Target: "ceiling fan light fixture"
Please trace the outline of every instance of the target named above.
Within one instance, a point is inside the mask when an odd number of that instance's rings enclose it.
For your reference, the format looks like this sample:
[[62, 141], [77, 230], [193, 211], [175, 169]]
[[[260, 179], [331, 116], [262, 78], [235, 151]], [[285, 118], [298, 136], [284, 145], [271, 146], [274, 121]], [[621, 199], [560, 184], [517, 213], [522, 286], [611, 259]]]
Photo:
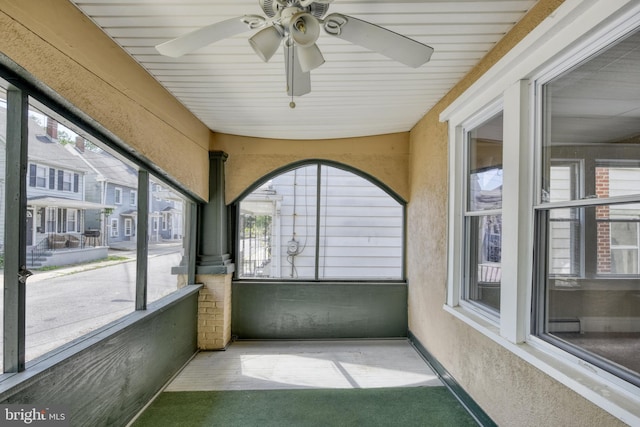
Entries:
[[278, 49], [284, 34], [275, 26], [269, 26], [259, 31], [249, 39], [249, 43], [258, 56], [265, 62], [268, 62]]
[[299, 49], [297, 49], [298, 59], [301, 68], [303, 72], [308, 72], [322, 65], [325, 61], [323, 55], [318, 47], [315, 43], [310, 46], [306, 47], [299, 46]]
[[299, 46], [304, 48], [312, 46], [317, 40], [320, 34], [320, 25], [317, 19], [310, 14], [305, 12], [301, 12], [292, 16], [289, 22], [288, 27], [289, 33], [294, 42]]

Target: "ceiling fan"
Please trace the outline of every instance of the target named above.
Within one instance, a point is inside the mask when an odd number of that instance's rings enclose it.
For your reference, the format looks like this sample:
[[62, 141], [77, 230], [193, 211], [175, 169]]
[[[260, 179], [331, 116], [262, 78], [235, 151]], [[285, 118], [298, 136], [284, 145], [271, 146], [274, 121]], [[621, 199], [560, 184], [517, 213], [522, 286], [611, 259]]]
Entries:
[[[310, 72], [325, 62], [322, 54], [316, 43], [322, 26], [327, 34], [363, 47], [406, 65], [416, 68], [429, 61], [434, 48], [374, 24], [349, 16], [337, 13], [326, 15], [330, 4], [334, 0], [257, 0], [266, 17], [258, 15], [246, 15], [212, 24], [156, 46], [157, 51], [163, 55], [173, 57], [179, 57], [215, 42], [251, 30], [260, 29], [248, 41], [256, 53], [263, 61], [268, 62], [282, 43], [284, 48], [287, 83], [287, 94], [292, 97], [305, 95], [311, 91]], [[292, 99], [290, 105], [293, 109], [295, 105]]]

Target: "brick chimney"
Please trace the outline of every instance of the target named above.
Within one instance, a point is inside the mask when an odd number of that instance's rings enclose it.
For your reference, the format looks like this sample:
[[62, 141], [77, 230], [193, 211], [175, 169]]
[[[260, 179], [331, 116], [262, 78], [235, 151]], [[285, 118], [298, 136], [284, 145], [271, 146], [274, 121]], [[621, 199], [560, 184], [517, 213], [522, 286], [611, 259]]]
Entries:
[[84, 153], [85, 149], [85, 141], [83, 137], [81, 136], [76, 136], [75, 142], [75, 146], [77, 150], [81, 153]]
[[53, 141], [57, 141], [58, 137], [58, 122], [54, 119], [48, 116], [46, 118], [46, 133], [49, 138]]

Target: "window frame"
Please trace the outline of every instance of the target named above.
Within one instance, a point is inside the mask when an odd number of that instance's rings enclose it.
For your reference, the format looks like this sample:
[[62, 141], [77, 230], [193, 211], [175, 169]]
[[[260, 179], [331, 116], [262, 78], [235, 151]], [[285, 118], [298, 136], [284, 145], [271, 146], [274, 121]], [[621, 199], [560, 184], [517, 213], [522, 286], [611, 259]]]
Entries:
[[[47, 188], [47, 178], [48, 176], [47, 171], [47, 167], [37, 164], [36, 165], [36, 183], [35, 187], [38, 188]], [[43, 171], [44, 177], [40, 176], [40, 171]], [[38, 185], [40, 181], [42, 181], [42, 185]]]
[[[627, 244], [617, 244], [613, 242], [613, 232], [610, 232], [609, 239], [609, 245], [611, 253], [611, 268], [613, 268], [613, 252], [615, 251], [626, 252], [631, 251], [635, 252], [635, 272], [629, 273], [614, 272], [612, 271], [607, 274], [616, 277], [636, 277], [640, 276], [640, 220], [613, 220], [608, 221], [610, 225], [612, 224], [621, 223], [629, 225], [634, 223], [635, 227], [635, 245]], [[604, 275], [604, 273], [597, 273], [600, 275]]]
[[[470, 269], [477, 268], [472, 265], [476, 257], [472, 255], [477, 249], [470, 246], [478, 241], [471, 234], [474, 228], [472, 224], [476, 218], [502, 217], [502, 208], [497, 208], [484, 210], [480, 209], [472, 209], [470, 205], [470, 175], [472, 171], [470, 163], [470, 133], [493, 119], [500, 114], [504, 114], [504, 109], [502, 99], [498, 99], [460, 125], [461, 126], [464, 162], [463, 166], [465, 179], [462, 183], [462, 192], [464, 200], [462, 225], [463, 229], [462, 233], [464, 237], [461, 250], [463, 258], [462, 265], [462, 275], [463, 279], [460, 283], [459, 293], [460, 297], [459, 304], [464, 307], [484, 317], [489, 321], [498, 325], [501, 312], [472, 299], [470, 295], [479, 284], [472, 284], [472, 278], [478, 276]], [[504, 125], [503, 127], [503, 141], [504, 139]], [[504, 165], [504, 156], [502, 163]]]
[[123, 192], [122, 188], [120, 187], [114, 187], [114, 204], [119, 205], [121, 205], [123, 202], [122, 198]]
[[[236, 198], [230, 205], [230, 216], [234, 220], [230, 241], [235, 259], [240, 262], [239, 228], [241, 223], [240, 203], [255, 190], [272, 178], [300, 168], [312, 166], [317, 167], [317, 174], [314, 178], [316, 182], [316, 203], [322, 199], [321, 194], [318, 190], [320, 183], [321, 172], [322, 167], [330, 167], [349, 172], [367, 181], [381, 190], [398, 203], [402, 211], [402, 229], [401, 236], [402, 240], [401, 263], [401, 270], [399, 278], [324, 278], [319, 276], [319, 260], [320, 256], [318, 250], [321, 233], [320, 219], [314, 216], [316, 241], [315, 264], [315, 272], [314, 277], [291, 278], [273, 278], [242, 276], [238, 275], [240, 268], [235, 269], [233, 280], [238, 281], [266, 281], [287, 283], [306, 282], [331, 282], [335, 283], [354, 282], [406, 283], [406, 261], [407, 203], [389, 187], [374, 177], [362, 171], [347, 165], [335, 161], [314, 159], [295, 162], [275, 170], [261, 178]], [[316, 216], [319, 209], [319, 205], [314, 208]]]
[[[29, 162], [29, 172], [31, 175], [31, 171], [35, 170], [36, 174], [32, 177], [30, 176], [28, 180], [30, 187], [34, 188], [43, 189], [47, 189], [49, 185], [49, 167], [33, 162]], [[41, 171], [43, 176], [39, 176]]]
[[123, 233], [125, 237], [131, 237], [135, 235], [133, 231], [133, 223], [134, 223], [132, 218], [126, 217], [128, 218], [124, 218], [124, 233]]
[[[537, 188], [541, 188], [541, 177], [537, 169], [543, 159], [537, 149], [541, 136], [535, 122], [541, 119], [542, 108], [534, 82], [551, 73], [559, 73], [572, 67], [578, 57], [585, 58], [640, 24], [640, 4], [629, 2], [624, 4], [596, 1], [586, 4], [577, 1], [563, 3], [554, 12], [554, 19], [545, 20], [440, 113], [440, 120], [449, 124], [449, 209], [447, 281], [447, 295], [444, 310], [509, 351], [605, 410], [628, 423], [640, 423], [640, 389], [561, 348], [531, 334], [531, 327], [534, 322], [531, 313], [535, 303], [532, 286], [537, 274], [532, 265], [533, 253], [541, 249], [534, 246], [535, 236], [546, 231], [534, 228], [533, 206], [540, 204]], [[504, 103], [505, 138], [503, 208], [503, 235], [512, 236], [503, 241], [503, 278], [501, 294], [501, 316], [498, 325], [461, 304], [460, 284], [463, 278], [461, 242], [464, 238], [462, 216], [465, 199], [463, 193], [463, 123], [501, 97]], [[507, 256], [512, 256], [512, 262], [507, 262]]]
[[68, 171], [66, 170], [62, 170], [62, 183], [61, 185], [62, 191], [67, 192], [72, 192], [73, 190], [73, 176], [74, 176], [73, 172]]
[[45, 230], [46, 233], [56, 233], [57, 215], [57, 208], [51, 206], [47, 206], [45, 212], [46, 221]]
[[161, 212], [162, 227], [162, 231], [167, 231], [168, 229], [168, 221], [170, 214], [169, 212]]
[[110, 218], [110, 230], [109, 237], [119, 237], [119, 219], [117, 218]]
[[[550, 168], [557, 166], [568, 166], [570, 169], [570, 174], [575, 178], [575, 182], [571, 182], [571, 187], [570, 192], [575, 193], [572, 197], [573, 200], [582, 198], [584, 194], [584, 182], [585, 176], [584, 172], [585, 168], [584, 163], [581, 159], [575, 159], [561, 158], [559, 159], [553, 159], [550, 164]], [[585, 276], [584, 265], [585, 253], [584, 242], [582, 238], [574, 249], [573, 247], [571, 253], [572, 260], [576, 259], [580, 268], [576, 271], [572, 271], [569, 273], [558, 273], [552, 274], [556, 277], [578, 278]], [[568, 222], [573, 225], [577, 223], [578, 227], [584, 227], [584, 217], [581, 215], [574, 219], [568, 218], [549, 219], [550, 222]], [[573, 237], [575, 230], [575, 225], [569, 230]], [[542, 195], [541, 202], [545, 202], [543, 199], [549, 195]], [[547, 201], [551, 203], [555, 201]]]
[[[640, 388], [640, 380], [631, 377], [613, 361], [587, 351], [576, 345], [570, 344], [544, 331], [547, 313], [544, 280], [544, 267], [538, 259], [538, 266], [534, 265], [534, 283], [532, 293], [531, 334], [528, 338], [536, 347], [589, 367], [598, 379], [615, 388], [636, 393]], [[584, 42], [583, 49], [575, 49], [531, 79], [536, 95], [536, 132], [535, 145], [538, 149], [535, 165], [536, 181], [536, 188], [542, 188], [541, 183], [543, 179], [542, 154], [544, 132], [542, 123], [545, 119], [543, 88], [550, 81], [602, 51], [607, 49], [611, 44], [633, 32], [633, 28], [640, 29], [640, 12], [636, 12], [636, 17], [628, 20], [636, 24], [625, 23], [622, 27], [611, 26], [610, 31], [602, 31], [600, 37], [590, 37], [590, 43]], [[544, 213], [563, 207], [581, 210], [603, 206], [615, 206], [627, 202], [640, 201], [640, 194], [629, 196], [612, 196], [604, 198], [595, 198], [585, 195], [585, 182], [593, 177], [587, 175], [583, 163], [579, 171], [581, 192], [571, 200], [566, 201], [548, 202], [537, 196], [534, 205], [536, 235], [546, 234]], [[578, 264], [582, 267], [579, 272], [569, 276], [581, 279], [591, 279], [606, 278], [615, 280], [633, 278], [638, 275], [621, 275], [598, 272], [598, 266], [585, 260], [590, 255], [595, 259], [597, 250], [596, 246], [590, 246], [583, 235], [579, 248], [581, 260]], [[625, 161], [620, 159], [610, 160], [605, 157], [594, 157], [595, 164], [619, 165]], [[545, 239], [537, 240], [534, 244], [540, 257], [546, 256]], [[580, 231], [587, 227], [585, 215], [580, 215]], [[584, 290], [602, 289], [601, 285], [583, 285]], [[611, 290], [623, 289], [626, 285], [612, 285]]]
[[79, 209], [67, 208], [66, 217], [66, 228], [68, 232], [79, 232]]
[[[197, 226], [195, 222], [195, 205], [204, 202], [201, 198], [185, 189], [156, 166], [141, 156], [87, 115], [30, 75], [23, 72], [8, 58], [0, 59], [0, 80], [6, 90], [7, 114], [11, 114], [7, 134], [8, 146], [12, 147], [7, 152], [7, 175], [12, 177], [6, 182], [18, 196], [9, 200], [6, 207], [17, 227], [9, 227], [10, 232], [5, 234], [5, 277], [3, 361], [4, 369], [0, 376], [0, 383], [26, 370], [41, 369], [60, 363], [60, 354], [70, 357], [82, 351], [95, 330], [72, 341], [67, 342], [47, 353], [25, 362], [25, 341], [26, 331], [24, 327], [27, 309], [24, 283], [27, 279], [22, 270], [26, 264], [26, 234], [20, 230], [26, 230], [27, 204], [27, 192], [31, 182], [30, 165], [36, 165], [28, 159], [28, 129], [29, 111], [33, 108], [62, 118], [84, 133], [99, 141], [104, 148], [139, 167], [138, 175], [148, 174], [147, 170], [155, 171], [167, 185], [180, 193], [189, 204], [192, 219], [188, 233], [190, 244], [184, 249], [191, 252], [188, 258], [189, 264], [184, 269], [187, 276], [186, 283], [195, 284], [195, 242]], [[146, 310], [146, 274], [142, 273], [147, 261], [146, 242], [138, 245], [143, 251], [138, 250], [139, 265], [135, 276], [136, 300], [132, 310]], [[57, 232], [58, 226], [69, 228], [58, 207], [49, 207], [45, 213], [47, 217], [46, 226], [55, 228], [47, 232]], [[58, 192], [58, 169], [48, 167], [47, 171], [55, 171], [55, 175], [47, 173], [44, 190]], [[80, 184], [80, 174], [72, 173], [71, 191], [75, 192], [77, 174], [78, 191], [82, 190]], [[76, 211], [76, 230], [82, 225], [83, 216]], [[154, 303], [154, 309], [163, 306], [163, 302]], [[171, 304], [172, 297], [167, 295], [166, 304]], [[141, 240], [142, 233], [138, 233], [138, 240]]]

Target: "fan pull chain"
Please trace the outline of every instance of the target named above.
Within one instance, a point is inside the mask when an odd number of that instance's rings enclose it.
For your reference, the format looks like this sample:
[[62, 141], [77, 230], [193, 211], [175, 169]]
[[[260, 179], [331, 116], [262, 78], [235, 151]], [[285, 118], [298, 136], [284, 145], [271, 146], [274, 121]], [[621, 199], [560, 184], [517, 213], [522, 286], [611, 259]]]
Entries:
[[291, 91], [291, 100], [288, 106], [293, 110], [296, 106], [294, 99], [294, 62], [295, 56], [294, 58], [295, 46], [293, 41], [290, 36], [288, 42], [290, 46], [290, 54], [289, 67], [290, 71]]

